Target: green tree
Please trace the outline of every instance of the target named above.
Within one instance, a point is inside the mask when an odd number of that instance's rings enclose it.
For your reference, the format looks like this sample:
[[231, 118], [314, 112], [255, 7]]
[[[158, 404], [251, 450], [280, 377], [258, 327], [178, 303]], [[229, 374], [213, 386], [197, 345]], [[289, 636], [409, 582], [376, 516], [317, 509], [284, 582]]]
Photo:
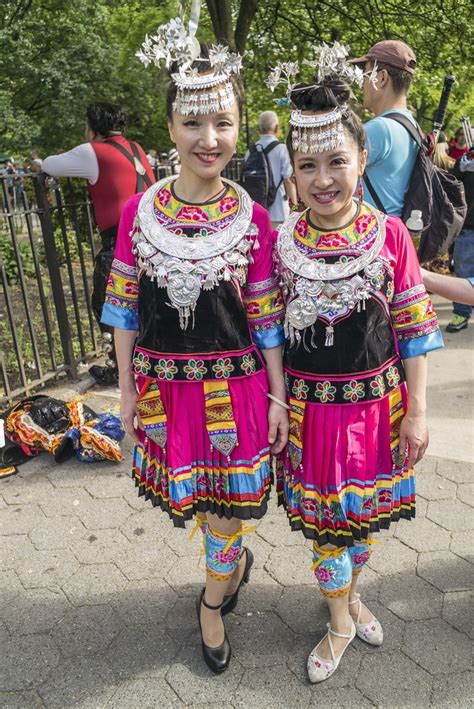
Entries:
[[[144, 67], [134, 56], [146, 33], [154, 33], [157, 25], [176, 15], [178, 0], [4, 0], [0, 5], [0, 120], [1, 150], [22, 155], [35, 146], [44, 154], [65, 150], [83, 139], [85, 106], [91, 101], [102, 100], [121, 103], [130, 115], [129, 135], [143, 143], [145, 148], [154, 147], [161, 151], [170, 147], [165, 118], [165, 100], [167, 81], [164, 72]], [[473, 41], [469, 0], [447, 0], [441, 5], [434, 0], [364, 0], [233, 0], [205, 0], [201, 12], [199, 39], [222, 42], [245, 54], [243, 77], [250, 125], [255, 126], [258, 112], [272, 106], [274, 97], [263, 84], [270, 68], [278, 60], [301, 59], [312, 55], [315, 44], [337, 40], [350, 45], [354, 54], [363, 53], [370, 45], [383, 38], [400, 38], [410, 44], [417, 53], [418, 67], [409, 100], [424, 128], [430, 128], [446, 73], [454, 73], [458, 80], [449, 105], [446, 125], [454, 131], [462, 114], [474, 114], [474, 102], [470, 60]], [[245, 130], [239, 144], [244, 149]], [[286, 120], [288, 111], [281, 111], [282, 119]]]

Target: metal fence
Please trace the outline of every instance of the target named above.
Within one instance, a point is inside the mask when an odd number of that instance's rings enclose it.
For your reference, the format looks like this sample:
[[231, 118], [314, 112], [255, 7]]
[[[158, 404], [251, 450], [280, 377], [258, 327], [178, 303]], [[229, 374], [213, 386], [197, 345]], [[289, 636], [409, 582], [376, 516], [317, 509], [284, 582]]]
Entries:
[[98, 338], [90, 303], [91, 280], [97, 244], [94, 231], [91, 206], [85, 186], [77, 181], [67, 180], [47, 185], [43, 174], [25, 174], [21, 180], [7, 176], [1, 177], [2, 211], [0, 218], [0, 404], [20, 395], [27, 393], [51, 379], [65, 374], [76, 379], [81, 364], [98, 354]]
[[[81, 180], [47, 180], [43, 174], [30, 173], [19, 179], [9, 175], [0, 176], [2, 207], [0, 215], [0, 407], [16, 397], [29, 393], [54, 378], [65, 376], [75, 379], [88, 362], [100, 354], [100, 336], [90, 304], [94, 258], [99, 247], [98, 235], [94, 227], [92, 209], [85, 182]], [[241, 158], [233, 158], [223, 176], [233, 180], [238, 180], [242, 162]], [[156, 169], [157, 179], [173, 174], [176, 168], [170, 165], [159, 165]]]

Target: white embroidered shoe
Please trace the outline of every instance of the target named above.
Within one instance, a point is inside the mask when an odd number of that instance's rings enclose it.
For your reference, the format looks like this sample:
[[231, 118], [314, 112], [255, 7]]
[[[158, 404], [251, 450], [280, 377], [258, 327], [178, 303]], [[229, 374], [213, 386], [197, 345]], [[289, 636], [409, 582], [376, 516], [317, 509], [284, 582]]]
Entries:
[[359, 623], [362, 607], [362, 603], [360, 599], [360, 595], [356, 593], [356, 599], [352, 601], [349, 601], [349, 605], [359, 603], [358, 607], [357, 620], [354, 621], [357, 635], [358, 637], [369, 644], [376, 646], [382, 645], [383, 641], [383, 630], [379, 621], [372, 615], [372, 619], [367, 623]]
[[[308, 674], [310, 682], [315, 683], [321, 682], [329, 678], [336, 670], [345, 651], [356, 634], [356, 628], [353, 623], [351, 632], [347, 634], [338, 633], [332, 629], [330, 623], [327, 624], [328, 629], [327, 638], [332, 659], [325, 659], [320, 657], [316, 652], [326, 636], [318, 644], [310, 654], [308, 658], [307, 665]], [[337, 658], [336, 658], [331, 638], [331, 635], [342, 638], [346, 638], [348, 642]]]

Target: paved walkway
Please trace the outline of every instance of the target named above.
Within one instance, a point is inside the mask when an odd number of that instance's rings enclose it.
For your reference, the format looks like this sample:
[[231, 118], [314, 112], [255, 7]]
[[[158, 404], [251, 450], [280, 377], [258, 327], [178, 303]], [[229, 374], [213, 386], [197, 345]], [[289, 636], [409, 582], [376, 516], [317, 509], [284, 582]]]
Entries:
[[[305, 657], [324, 632], [327, 614], [309, 570], [310, 552], [298, 533], [290, 533], [284, 514], [272, 503], [268, 514], [248, 541], [257, 558], [250, 585], [243, 590], [237, 612], [225, 620], [234, 653], [231, 668], [221, 677], [213, 677], [202, 662], [194, 605], [204, 572], [196, 567], [199, 540], [188, 542], [186, 532], [172, 529], [166, 517], [137, 497], [128, 476], [131, 448], [127, 443], [124, 464], [89, 466], [75, 462], [57, 467], [46, 454], [22, 467], [19, 475], [0, 482], [0, 532], [3, 536], [0, 557], [0, 707], [26, 707], [137, 708], [178, 706], [195, 707], [358, 707], [472, 707], [474, 694], [470, 657], [473, 626], [467, 597], [472, 578], [473, 479], [472, 474], [472, 333], [471, 329], [446, 338], [447, 348], [430, 356], [430, 419], [432, 438], [430, 453], [417, 469], [418, 506], [416, 522], [395, 524], [383, 537], [363, 575], [363, 597], [383, 624], [386, 638], [383, 648], [374, 649], [355, 639], [335, 676], [320, 686], [310, 686], [305, 675]], [[117, 396], [92, 391], [87, 402], [100, 410], [117, 404]], [[447, 324], [449, 306], [439, 307], [442, 323]]]

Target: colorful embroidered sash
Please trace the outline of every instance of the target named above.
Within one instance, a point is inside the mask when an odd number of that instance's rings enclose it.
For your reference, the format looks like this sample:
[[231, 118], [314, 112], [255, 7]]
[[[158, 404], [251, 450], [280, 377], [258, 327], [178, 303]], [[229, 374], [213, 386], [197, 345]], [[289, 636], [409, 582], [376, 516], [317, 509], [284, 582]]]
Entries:
[[290, 398], [289, 431], [288, 452], [293, 470], [296, 470], [301, 463], [302, 457], [302, 430], [305, 406], [306, 403]]
[[231, 398], [227, 381], [214, 382], [210, 381], [203, 384], [204, 388], [206, 416], [206, 426], [212, 446], [221, 452], [224, 456], [229, 456], [232, 451], [237, 444], [237, 431], [234, 419]]
[[156, 443], [160, 448], [165, 448], [167, 439], [167, 419], [162, 400], [158, 383], [152, 379], [145, 382], [136, 404], [136, 409], [144, 429], [146, 436]]

